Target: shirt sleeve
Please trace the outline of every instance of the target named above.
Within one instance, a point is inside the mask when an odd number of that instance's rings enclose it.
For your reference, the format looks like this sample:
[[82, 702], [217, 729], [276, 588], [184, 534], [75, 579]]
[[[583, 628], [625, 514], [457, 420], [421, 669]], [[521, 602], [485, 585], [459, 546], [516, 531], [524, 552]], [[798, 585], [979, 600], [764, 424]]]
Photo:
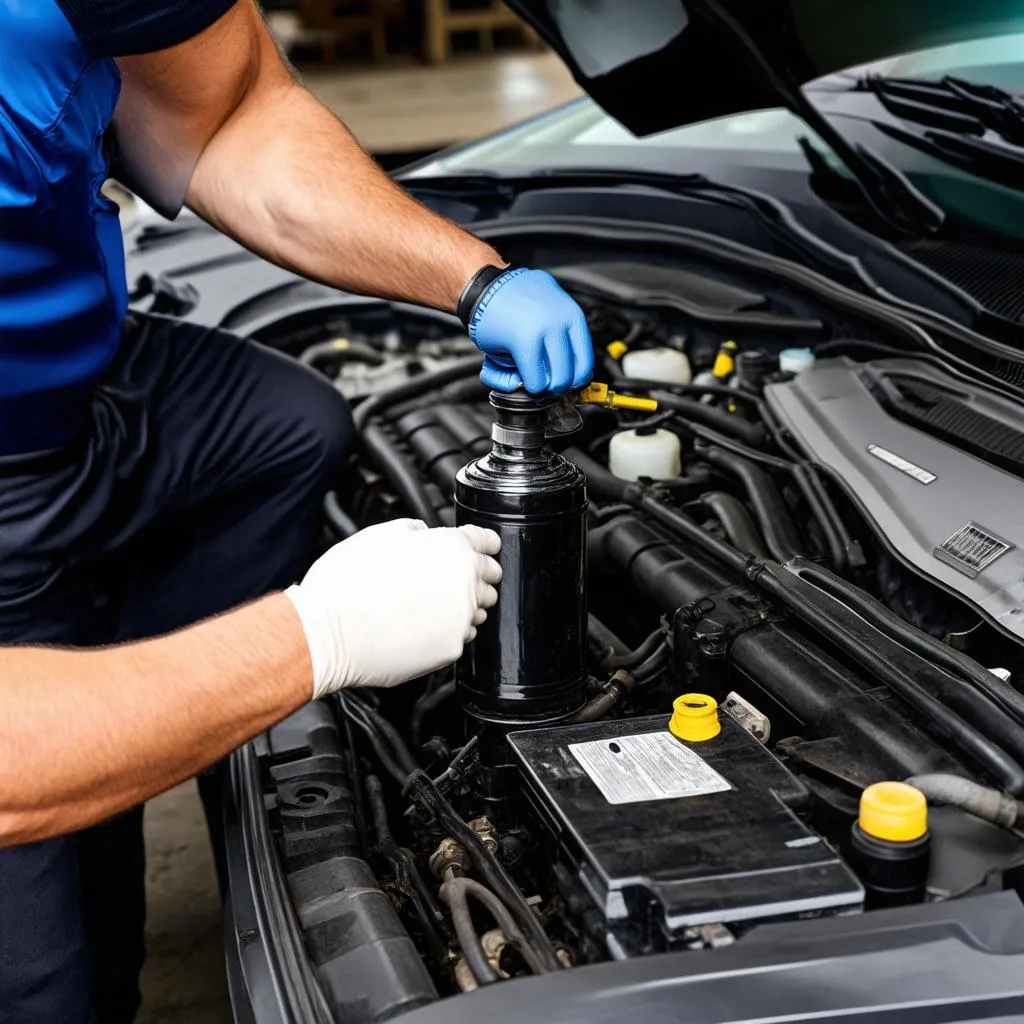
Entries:
[[157, 51], [179, 44], [199, 34], [220, 18], [233, 6], [236, 0], [55, 0], [85, 48], [96, 57], [120, 57]]

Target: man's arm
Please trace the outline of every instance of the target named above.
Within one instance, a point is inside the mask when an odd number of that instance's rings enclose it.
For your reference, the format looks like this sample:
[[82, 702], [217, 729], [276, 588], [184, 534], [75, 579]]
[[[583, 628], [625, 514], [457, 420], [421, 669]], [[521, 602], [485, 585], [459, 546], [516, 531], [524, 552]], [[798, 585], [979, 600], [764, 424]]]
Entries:
[[364, 530], [322, 555], [299, 584], [220, 617], [158, 639], [94, 651], [0, 647], [0, 846], [22, 843], [82, 828], [129, 808], [205, 768], [308, 701], [351, 686], [392, 686], [454, 663], [497, 599], [499, 537], [475, 526], [429, 529], [422, 522], [397, 520]]
[[300, 620], [288, 599], [280, 593], [194, 628], [167, 637], [128, 646], [91, 651], [0, 647], [0, 845], [19, 843], [74, 830], [108, 818], [197, 773], [311, 698], [313, 669]]
[[180, 162], [185, 154], [198, 154], [187, 188], [187, 205], [219, 228], [272, 261], [310, 277], [347, 290], [397, 298], [453, 312], [468, 279], [485, 264], [504, 265], [493, 248], [415, 202], [376, 165], [337, 118], [296, 81], [280, 55], [253, 1], [239, 0], [220, 19], [193, 39], [159, 52], [119, 59], [124, 93], [116, 118], [121, 144], [134, 162], [168, 166]]
[[[461, 314], [472, 339], [486, 355], [482, 377], [490, 387], [509, 392], [522, 384], [530, 393], [562, 392], [589, 382], [594, 365], [589, 329], [581, 309], [547, 272], [517, 268], [501, 274], [505, 262], [492, 247], [414, 201], [374, 164], [341, 122], [298, 84], [278, 52], [253, 0], [206, 0], [210, 24], [161, 49], [119, 58], [124, 87], [114, 122], [123, 165], [131, 170], [129, 184], [144, 183], [143, 195], [165, 212], [175, 212], [183, 197], [197, 213], [265, 258], [303, 275], [346, 290], [407, 301]], [[140, 20], [144, 28], [159, 20], [159, 12]], [[195, 17], [201, 6], [176, 6]], [[141, 0], [117, 0], [117, 4], [137, 7]]]

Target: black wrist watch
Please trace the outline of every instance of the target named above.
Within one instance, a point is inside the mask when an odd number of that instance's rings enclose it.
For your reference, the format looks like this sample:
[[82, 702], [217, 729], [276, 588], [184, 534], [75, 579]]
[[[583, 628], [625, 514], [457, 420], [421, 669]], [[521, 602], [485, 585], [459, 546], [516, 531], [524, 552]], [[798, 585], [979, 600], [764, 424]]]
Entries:
[[479, 300], [495, 281], [513, 269], [510, 265], [499, 267], [488, 263], [474, 274], [464, 288], [458, 302], [456, 312], [459, 319], [467, 331], [474, 311]]

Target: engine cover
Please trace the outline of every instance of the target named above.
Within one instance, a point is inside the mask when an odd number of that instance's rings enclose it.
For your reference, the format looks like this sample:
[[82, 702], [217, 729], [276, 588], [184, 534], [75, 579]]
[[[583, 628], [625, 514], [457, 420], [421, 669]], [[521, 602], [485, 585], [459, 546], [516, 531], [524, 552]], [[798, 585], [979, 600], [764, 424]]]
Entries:
[[1012, 400], [952, 376], [924, 362], [903, 358], [859, 364], [845, 358], [823, 361], [790, 381], [766, 387], [767, 403], [811, 459], [833, 474], [897, 556], [934, 580], [969, 600], [988, 620], [1021, 638], [1024, 633], [1024, 407]]

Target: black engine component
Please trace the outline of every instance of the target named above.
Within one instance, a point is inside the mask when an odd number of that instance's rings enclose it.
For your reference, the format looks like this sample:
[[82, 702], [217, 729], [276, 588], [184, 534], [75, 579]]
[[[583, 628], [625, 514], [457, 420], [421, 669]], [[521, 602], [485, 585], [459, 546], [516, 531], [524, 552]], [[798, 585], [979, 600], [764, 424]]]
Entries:
[[815, 916], [860, 908], [864, 891], [835, 851], [803, 824], [794, 812], [809, 799], [807, 789], [757, 740], [723, 712], [717, 737], [687, 744], [669, 732], [665, 716], [542, 729], [512, 734], [509, 741], [522, 767], [527, 791], [539, 819], [549, 824], [550, 837], [605, 920], [607, 950], [616, 960], [701, 941], [694, 930], [707, 925], [726, 925], [738, 931], [764, 920]]
[[322, 702], [310, 705], [269, 732], [270, 755], [285, 762], [270, 769], [276, 790], [284, 871], [298, 918], [303, 926], [306, 947], [324, 994], [339, 1019], [354, 1024], [374, 1024], [435, 1000], [438, 995], [416, 948], [363, 855], [351, 785], [339, 733], [329, 709]]
[[546, 446], [545, 427], [553, 401], [536, 401], [520, 393], [505, 395], [492, 392], [491, 403], [496, 412], [493, 451], [460, 470], [456, 485], [456, 522], [492, 528], [501, 536], [503, 577], [499, 602], [458, 667], [458, 689], [462, 706], [474, 719], [504, 725], [545, 723], [565, 718], [581, 708], [586, 697], [586, 482], [581, 471]]

